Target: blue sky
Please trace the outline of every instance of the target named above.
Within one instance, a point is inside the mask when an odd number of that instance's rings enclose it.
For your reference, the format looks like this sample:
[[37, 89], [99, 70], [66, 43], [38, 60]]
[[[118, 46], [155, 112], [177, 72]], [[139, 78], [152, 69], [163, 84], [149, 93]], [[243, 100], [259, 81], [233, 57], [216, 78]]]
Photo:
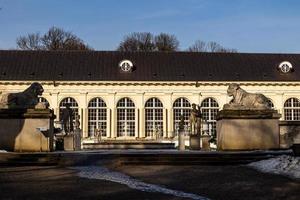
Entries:
[[96, 50], [114, 50], [125, 35], [132, 32], [150, 32], [154, 33], [166, 32], [176, 35], [180, 42], [180, 47], [183, 51], [196, 40], [215, 41], [228, 48], [234, 48], [241, 52], [257, 52], [300, 53], [300, 0], [294, 0], [0, 0], [0, 49], [11, 49], [16, 48], [15, 40], [19, 36], [34, 32], [44, 33], [52, 26], [57, 26], [73, 32], [81, 38]]

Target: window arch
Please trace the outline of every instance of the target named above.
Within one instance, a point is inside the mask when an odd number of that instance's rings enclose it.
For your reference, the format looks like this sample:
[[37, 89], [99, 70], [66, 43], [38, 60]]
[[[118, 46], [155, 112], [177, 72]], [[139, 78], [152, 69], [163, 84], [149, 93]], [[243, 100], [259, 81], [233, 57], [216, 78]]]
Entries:
[[300, 103], [299, 99], [295, 98], [290, 98], [286, 100], [284, 104], [284, 119], [288, 121], [300, 121]]
[[130, 99], [126, 97], [121, 99], [120, 99], [117, 104], [117, 136], [119, 137], [124, 136], [128, 136], [132, 137], [135, 136], [135, 107], [134, 102]]
[[50, 105], [47, 99], [43, 97], [38, 97], [38, 102], [43, 103], [44, 103], [49, 106], [50, 106]]
[[63, 108], [64, 109], [66, 108], [66, 104], [68, 103], [70, 104], [70, 108], [73, 110], [74, 116], [73, 123], [75, 123], [75, 117], [79, 115], [78, 108], [78, 104], [76, 100], [74, 98], [70, 97], [65, 97], [67, 98], [62, 99], [59, 105], [60, 120], [61, 120]]
[[101, 135], [101, 136], [106, 137], [107, 121], [107, 108], [106, 104], [101, 98], [97, 97], [90, 100], [88, 106], [88, 135], [90, 136], [94, 136], [95, 130], [96, 129], [100, 130], [102, 134]]
[[209, 134], [212, 135], [216, 130], [216, 116], [219, 109], [219, 105], [215, 99], [211, 97], [207, 97], [209, 98], [204, 99], [201, 104], [201, 110], [204, 121], [205, 119], [209, 124]]
[[185, 98], [181, 97], [177, 99], [176, 99], [174, 103], [173, 104], [173, 117], [174, 115], [173, 121], [174, 125], [175, 135], [176, 137], [178, 134], [179, 128], [180, 116], [183, 115], [184, 119], [184, 129], [186, 133], [188, 133], [189, 125], [189, 120], [191, 109], [191, 105], [189, 101]]
[[46, 98], [42, 97], [38, 97], [38, 102], [48, 103], [49, 104], [48, 100]]
[[270, 108], [274, 109], [274, 105], [272, 99], [268, 98], [268, 100], [267, 101]]
[[160, 137], [162, 136], [163, 124], [163, 105], [161, 101], [157, 98], [150, 98], [150, 99], [146, 101], [145, 108], [145, 121], [146, 133], [146, 137]]

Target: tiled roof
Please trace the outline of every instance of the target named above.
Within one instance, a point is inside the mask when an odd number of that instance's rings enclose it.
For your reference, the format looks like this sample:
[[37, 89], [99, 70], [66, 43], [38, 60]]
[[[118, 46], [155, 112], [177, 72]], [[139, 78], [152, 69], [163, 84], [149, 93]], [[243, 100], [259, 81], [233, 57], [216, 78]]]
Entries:
[[[169, 53], [159, 52], [128, 52], [106, 51], [18, 51], [2, 50], [0, 53], [0, 80], [46, 80], [87, 81], [300, 81], [300, 54], [266, 54], [232, 53], [210, 53], [176, 52]], [[122, 73], [118, 66], [119, 62], [125, 59], [131, 60], [134, 65], [134, 70], [130, 73]], [[289, 61], [293, 66], [294, 71], [285, 75], [278, 70], [278, 65], [283, 61]]]

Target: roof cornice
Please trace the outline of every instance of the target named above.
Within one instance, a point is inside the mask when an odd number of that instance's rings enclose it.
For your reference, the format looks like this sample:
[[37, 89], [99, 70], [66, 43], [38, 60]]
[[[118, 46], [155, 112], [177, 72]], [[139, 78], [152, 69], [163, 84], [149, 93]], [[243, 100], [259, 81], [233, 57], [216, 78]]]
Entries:
[[238, 83], [245, 86], [300, 86], [300, 82], [295, 81], [285, 82], [272, 82], [266, 81], [262, 82], [256, 81], [209, 81], [211, 82], [203, 81], [117, 81], [62, 81], [0, 81], [0, 85], [29, 85], [33, 82], [38, 82], [43, 85], [47, 85], [49, 86], [53, 85], [54, 87], [70, 85], [68, 86], [193, 86], [197, 87], [204, 86], [226, 86], [232, 83]]

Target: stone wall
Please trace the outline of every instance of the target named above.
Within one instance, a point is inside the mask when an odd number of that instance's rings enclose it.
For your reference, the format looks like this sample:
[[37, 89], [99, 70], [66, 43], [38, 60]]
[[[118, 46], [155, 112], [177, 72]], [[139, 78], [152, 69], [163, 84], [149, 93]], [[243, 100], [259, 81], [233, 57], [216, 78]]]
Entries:
[[52, 110], [46, 109], [41, 110], [29, 109], [0, 109], [0, 149], [11, 151], [24, 152], [34, 152], [53, 151], [53, 121], [55, 117]]

